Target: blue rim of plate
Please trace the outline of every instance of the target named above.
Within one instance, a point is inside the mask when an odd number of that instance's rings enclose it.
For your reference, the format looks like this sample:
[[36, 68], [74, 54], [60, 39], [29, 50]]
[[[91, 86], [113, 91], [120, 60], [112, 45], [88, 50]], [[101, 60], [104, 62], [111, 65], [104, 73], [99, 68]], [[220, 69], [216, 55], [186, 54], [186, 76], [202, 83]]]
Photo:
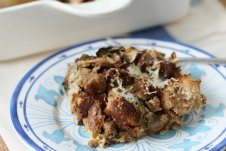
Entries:
[[[17, 102], [19, 93], [25, 82], [32, 73], [44, 63], [57, 55], [75, 48], [85, 45], [97, 42], [106, 40], [105, 37], [104, 39], [100, 39], [82, 43], [64, 49], [52, 54], [41, 61], [28, 71], [23, 77], [17, 85], [13, 93], [10, 104], [10, 109], [11, 121], [14, 127], [14, 128], [19, 135], [22, 140], [31, 147], [36, 150], [44, 150], [41, 148], [32, 140], [30, 138], [24, 131], [19, 121], [17, 113]], [[205, 54], [211, 58], [216, 58], [214, 55], [198, 48], [179, 42], [175, 40], [169, 40], [157, 38], [150, 38], [131, 36], [127, 36], [129, 37], [113, 37], [117, 40], [124, 39], [139, 39], [158, 40], [160, 41], [172, 43], [184, 46], [190, 48], [194, 50], [202, 53]], [[219, 150], [226, 146], [226, 139], [225, 137], [222, 141], [212, 148], [212, 150]], [[213, 65], [214, 69], [226, 80], [226, 76], [223, 74]], [[219, 136], [216, 138], [208, 144], [205, 146], [208, 146], [216, 140]], [[224, 133], [226, 131], [226, 127], [221, 134], [220, 135]], [[206, 148], [204, 147], [199, 150]], [[226, 69], [226, 66], [224, 66], [225, 67]]]

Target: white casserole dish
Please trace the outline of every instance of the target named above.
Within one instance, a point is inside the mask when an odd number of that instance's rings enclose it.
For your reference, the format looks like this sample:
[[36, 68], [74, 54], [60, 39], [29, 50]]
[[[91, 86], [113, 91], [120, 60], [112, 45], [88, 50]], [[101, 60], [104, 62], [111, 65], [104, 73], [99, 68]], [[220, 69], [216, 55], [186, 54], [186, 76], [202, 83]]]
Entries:
[[190, 0], [142, 0], [103, 0], [75, 5], [70, 5], [55, 1], [45, 0], [37, 1], [21, 5], [0, 9], [0, 60], [5, 60], [45, 51], [57, 49], [78, 43], [99, 38], [119, 35], [133, 31], [169, 22], [174, 21], [184, 16], [188, 12]]

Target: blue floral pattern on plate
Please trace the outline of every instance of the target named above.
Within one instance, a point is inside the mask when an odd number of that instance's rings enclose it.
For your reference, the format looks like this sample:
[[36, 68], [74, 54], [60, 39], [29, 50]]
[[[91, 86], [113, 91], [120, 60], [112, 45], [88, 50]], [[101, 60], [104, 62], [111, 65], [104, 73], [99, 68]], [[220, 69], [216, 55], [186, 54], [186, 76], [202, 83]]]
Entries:
[[[225, 145], [225, 140], [226, 134], [225, 130], [226, 110], [225, 108], [226, 104], [226, 86], [225, 68], [220, 66], [201, 65], [191, 64], [182, 64], [183, 72], [190, 72], [192, 77], [196, 79], [201, 77], [202, 81], [201, 89], [207, 98], [207, 104], [202, 108], [188, 114], [183, 117], [186, 124], [178, 130], [172, 130], [164, 135], [150, 135], [136, 141], [128, 143], [116, 144], [105, 149], [99, 148], [93, 149], [87, 145], [90, 135], [84, 131], [82, 127], [74, 124], [74, 117], [70, 112], [70, 104], [64, 95], [61, 87], [67, 68], [68, 63], [73, 62], [74, 58], [79, 57], [82, 53], [95, 54], [98, 48], [109, 45], [105, 40], [102, 40], [73, 47], [54, 54], [33, 68], [22, 80], [18, 86], [13, 96], [11, 106], [11, 116], [15, 128], [21, 137], [32, 147], [37, 150], [67, 150], [71, 151], [112, 150], [150, 151], [155, 150], [182, 150], [186, 151], [191, 150], [203, 150], [218, 149]], [[135, 38], [122, 38], [117, 40], [118, 42], [144, 48], [154, 48], [165, 53], [168, 55], [174, 51], [181, 57], [210, 57], [210, 55], [197, 49], [178, 44], [155, 40]]]

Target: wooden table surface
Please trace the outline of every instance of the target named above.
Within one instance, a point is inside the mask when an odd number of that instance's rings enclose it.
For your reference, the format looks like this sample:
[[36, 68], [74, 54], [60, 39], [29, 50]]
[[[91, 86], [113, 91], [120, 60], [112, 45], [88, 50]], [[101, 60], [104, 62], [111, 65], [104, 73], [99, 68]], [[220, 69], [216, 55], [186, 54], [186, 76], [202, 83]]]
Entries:
[[0, 137], [0, 151], [8, 151], [8, 149], [1, 136]]

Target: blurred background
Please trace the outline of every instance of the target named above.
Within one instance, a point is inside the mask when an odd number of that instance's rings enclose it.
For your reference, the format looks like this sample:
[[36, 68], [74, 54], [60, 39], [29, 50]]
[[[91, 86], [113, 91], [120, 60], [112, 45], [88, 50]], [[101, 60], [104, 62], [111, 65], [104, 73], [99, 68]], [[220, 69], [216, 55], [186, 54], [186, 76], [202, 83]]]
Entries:
[[115, 36], [123, 36], [148, 37], [158, 39], [175, 40], [196, 46], [209, 51], [216, 50], [223, 51], [225, 46], [226, 30], [225, 0], [170, 0], [166, 1], [162, 0], [99, 0], [63, 0], [59, 1], [53, 0], [0, 0], [0, 39], [1, 43], [0, 48], [0, 61], [8, 60], [55, 50], [59, 50], [79, 43], [97, 39]]
[[27, 151], [24, 146], [16, 136], [10, 122], [9, 109], [10, 98], [15, 87], [18, 82], [27, 71], [40, 61], [49, 55], [64, 48], [86, 41], [109, 37], [118, 37], [123, 36], [151, 38], [172, 41], [177, 41], [192, 45], [205, 50], [213, 54], [218, 57], [226, 58], [225, 47], [226, 49], [226, 0], [154, 0], [63, 0], [59, 1], [51, 0], [0, 0], [0, 100], [0, 151], [11, 150], [15, 150], [15, 146], [19, 150]]

